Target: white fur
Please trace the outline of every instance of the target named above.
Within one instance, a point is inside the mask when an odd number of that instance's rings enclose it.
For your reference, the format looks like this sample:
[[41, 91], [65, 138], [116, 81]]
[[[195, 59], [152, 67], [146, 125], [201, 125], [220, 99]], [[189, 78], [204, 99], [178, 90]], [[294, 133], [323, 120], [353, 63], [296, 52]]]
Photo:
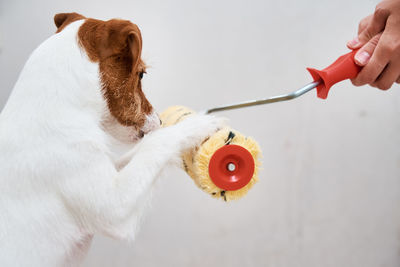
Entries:
[[118, 159], [124, 149], [132, 147], [127, 137], [132, 136], [132, 129], [120, 125], [111, 117], [100, 89], [98, 65], [89, 61], [86, 54], [77, 44], [77, 32], [83, 21], [77, 21], [68, 26], [60, 33], [52, 36], [38, 47], [30, 57], [20, 75], [7, 104], [0, 115], [0, 266], [52, 266], [77, 266], [88, 250], [93, 234], [102, 233], [116, 238], [133, 239], [154, 181], [164, 167], [171, 161], [177, 161], [182, 151], [194, 147], [221, 126], [222, 120], [209, 116], [194, 116], [174, 126], [153, 131], [158, 117], [151, 115], [143, 130], [149, 133], [134, 146], [125, 156]]

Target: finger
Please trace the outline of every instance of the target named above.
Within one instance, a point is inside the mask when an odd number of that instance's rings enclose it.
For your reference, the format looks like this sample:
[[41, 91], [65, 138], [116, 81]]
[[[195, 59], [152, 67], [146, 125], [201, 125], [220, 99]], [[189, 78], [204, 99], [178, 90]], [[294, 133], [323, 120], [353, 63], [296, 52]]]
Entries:
[[358, 35], [363, 31], [364, 31], [369, 24], [372, 20], [373, 16], [373, 14], [371, 14], [361, 20], [359, 24], [358, 31]]
[[399, 76], [396, 81], [396, 83], [399, 83], [400, 85], [400, 76]]
[[400, 70], [400, 66], [398, 62], [394, 63], [390, 62], [383, 71], [378, 77], [376, 81], [371, 84], [371, 86], [376, 87], [382, 90], [387, 90], [391, 88], [394, 83], [398, 78], [400, 73], [399, 68]]
[[371, 84], [371, 85], [380, 89], [385, 90], [389, 89], [398, 79], [400, 75], [400, 40], [398, 40], [398, 31], [398, 21], [390, 18], [387, 21], [387, 25], [385, 30], [381, 37], [377, 47], [375, 53], [379, 53], [380, 56], [389, 60], [389, 63], [383, 71], [379, 76], [376, 81]]
[[371, 84], [375, 82], [386, 66], [389, 62], [389, 58], [387, 54], [383, 51], [382, 38], [376, 47], [375, 50], [367, 64], [362, 68], [357, 77], [351, 80], [355, 86], [359, 86], [367, 84]]
[[370, 15], [366, 17], [361, 20], [358, 26], [358, 31], [357, 35], [354, 39], [347, 42], [347, 47], [350, 49], [354, 49], [354, 48], [359, 42], [358, 36], [369, 24], [372, 19], [373, 15], [372, 13], [371, 15]]
[[381, 33], [376, 35], [371, 39], [362, 47], [359, 50], [356, 54], [354, 58], [355, 61], [357, 65], [361, 66], [365, 66], [369, 61], [371, 57], [371, 56], [374, 52], [377, 45], [380, 39], [382, 34]]
[[384, 8], [377, 7], [370, 22], [365, 28], [358, 36], [358, 43], [354, 44], [351, 49], [355, 49], [358, 48], [362, 46], [372, 38], [376, 35], [384, 30], [386, 23], [387, 19], [390, 15], [390, 11]]
[[384, 8], [377, 7], [374, 13], [371, 21], [368, 25], [359, 35], [360, 42], [366, 42], [374, 36], [384, 30], [386, 23], [387, 20], [390, 14], [390, 11]]
[[388, 18], [386, 23], [386, 27], [383, 33], [377, 46], [376, 50], [382, 58], [388, 59], [389, 63], [384, 70], [373, 84], [373, 86], [380, 88], [378, 89], [386, 90], [390, 88], [400, 77], [400, 36], [398, 31], [399, 25], [399, 21], [394, 17], [392, 16]]

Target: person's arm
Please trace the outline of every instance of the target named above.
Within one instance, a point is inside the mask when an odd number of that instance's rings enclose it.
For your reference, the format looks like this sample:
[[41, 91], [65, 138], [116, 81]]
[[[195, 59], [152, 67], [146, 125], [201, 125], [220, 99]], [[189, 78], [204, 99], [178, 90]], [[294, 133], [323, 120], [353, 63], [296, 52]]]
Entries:
[[366, 17], [360, 22], [357, 37], [347, 43], [347, 46], [352, 49], [360, 48], [355, 56], [355, 60], [357, 64], [363, 67], [357, 77], [352, 79], [352, 83], [357, 86], [368, 84], [383, 90], [389, 89], [395, 82], [400, 83], [400, 0], [384, 0], [377, 5], [374, 13]]

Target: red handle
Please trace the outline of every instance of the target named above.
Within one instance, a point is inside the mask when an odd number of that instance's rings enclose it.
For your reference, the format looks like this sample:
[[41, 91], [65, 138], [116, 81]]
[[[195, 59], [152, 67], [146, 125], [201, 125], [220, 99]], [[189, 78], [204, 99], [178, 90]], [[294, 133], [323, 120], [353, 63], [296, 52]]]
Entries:
[[315, 81], [321, 81], [321, 84], [317, 86], [317, 96], [323, 99], [327, 98], [330, 88], [335, 84], [343, 80], [355, 78], [362, 68], [354, 62], [354, 58], [355, 54], [358, 50], [354, 50], [351, 52], [341, 56], [334, 62], [323, 70], [318, 70], [311, 68], [306, 68], [310, 73]]

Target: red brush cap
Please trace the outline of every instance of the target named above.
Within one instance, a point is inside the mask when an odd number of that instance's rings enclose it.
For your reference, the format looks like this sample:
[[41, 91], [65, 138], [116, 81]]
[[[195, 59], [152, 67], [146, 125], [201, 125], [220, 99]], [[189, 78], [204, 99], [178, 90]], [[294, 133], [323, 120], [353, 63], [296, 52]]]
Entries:
[[225, 145], [217, 150], [210, 159], [209, 164], [209, 176], [216, 186], [224, 190], [232, 191], [240, 189], [248, 184], [253, 176], [255, 168], [255, 163], [252, 154], [246, 149], [238, 145]]
[[362, 68], [354, 62], [354, 56], [358, 50], [353, 50], [353, 51], [341, 56], [334, 62], [323, 70], [318, 70], [311, 68], [306, 68], [310, 73], [315, 81], [322, 80], [321, 84], [317, 86], [317, 95], [319, 98], [326, 99], [328, 95], [330, 88], [335, 84], [343, 80], [355, 78]]

